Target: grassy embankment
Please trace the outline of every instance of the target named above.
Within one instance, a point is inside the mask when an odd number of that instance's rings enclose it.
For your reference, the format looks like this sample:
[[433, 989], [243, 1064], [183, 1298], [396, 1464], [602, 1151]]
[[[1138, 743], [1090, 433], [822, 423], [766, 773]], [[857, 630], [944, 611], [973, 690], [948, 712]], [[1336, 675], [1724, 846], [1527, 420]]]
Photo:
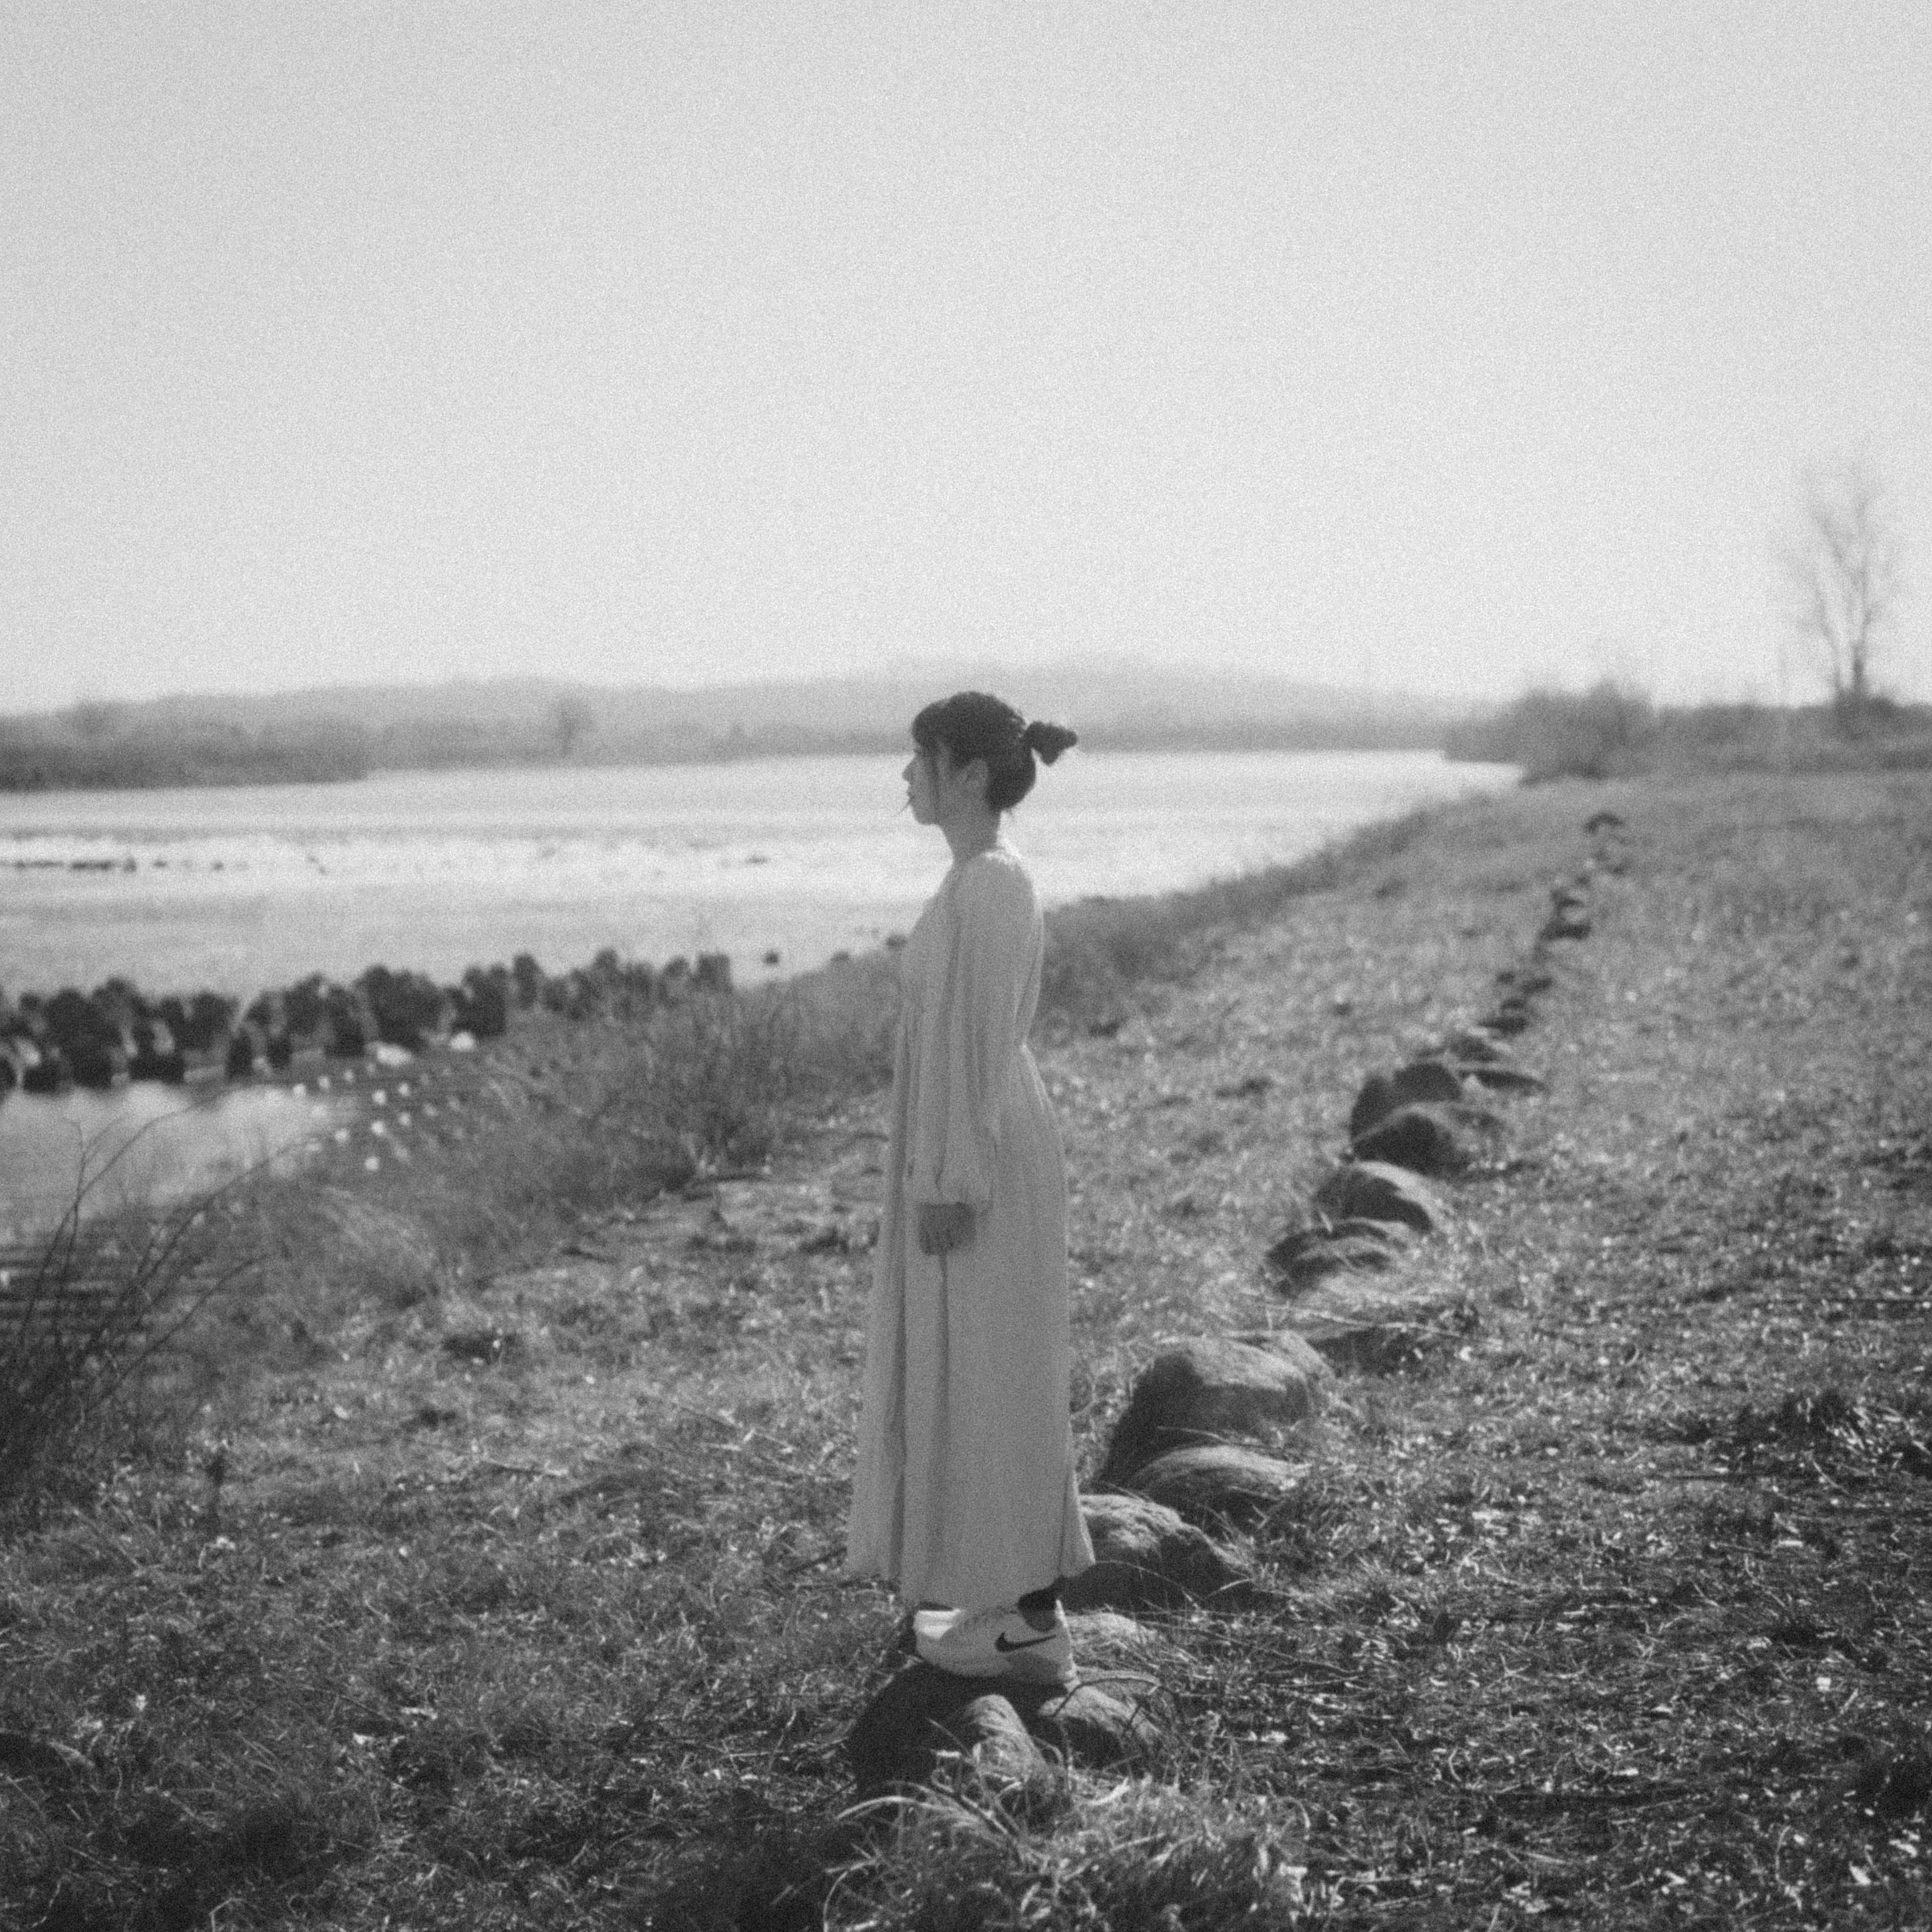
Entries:
[[1880, 695], [1862, 703], [1779, 707], [1748, 703], [1658, 706], [1636, 690], [1606, 680], [1585, 692], [1535, 689], [1493, 712], [1463, 722], [1446, 733], [1444, 748], [1452, 759], [1496, 761], [1516, 765], [1532, 784], [1564, 776], [1598, 779], [1658, 774], [1680, 779], [1719, 772], [1817, 773], [1860, 770], [1932, 770], [1932, 706], [1899, 704]]
[[[1432, 1252], [1478, 1313], [1473, 1332], [1402, 1376], [1347, 1378], [1332, 1412], [1292, 1444], [1307, 1482], [1255, 1539], [1264, 1605], [1164, 1618], [1166, 1750], [1126, 1786], [1076, 1776], [1026, 1825], [943, 1804], [892, 1831], [832, 1821], [850, 1796], [837, 1742], [890, 1664], [890, 1605], [836, 1576], [878, 1165], [876, 1102], [847, 1096], [776, 1138], [770, 1174], [538, 1224], [550, 1249], [513, 1263], [525, 1210], [581, 1172], [580, 1201], [610, 1200], [628, 1127], [517, 1106], [396, 1191], [317, 1205], [241, 1336], [253, 1363], [170, 1456], [137, 1457], [0, 1555], [1, 1726], [50, 1748], [36, 1767], [12, 1746], [0, 1886], [19, 1924], [344, 1926], [808, 1925], [836, 1865], [834, 1925], [1136, 1924], [1130, 1896], [1165, 1882], [1184, 1928], [1230, 1923], [1251, 1834], [1306, 1845], [1309, 1924], [1901, 1924], [1924, 1922], [1932, 1614], [1916, 1580], [1932, 1550], [1923, 1320], [1932, 1281], [1932, 784], [1917, 776], [1763, 779], [1521, 793], [1366, 845], [1306, 894], [1257, 886], [1222, 926], [1128, 907], [1087, 909], [1061, 932], [1060, 1002], [1044, 1053], [1074, 1175], [1078, 1430], [1090, 1468], [1136, 1370], [1163, 1337], [1266, 1324], [1256, 1259], [1334, 1154], [1358, 1080], [1481, 1012], [1605, 802], [1630, 822], [1629, 869], [1596, 880], [1594, 934], [1569, 949], [1522, 1050], [1550, 1091], [1511, 1108], [1510, 1160], [1458, 1190], [1462, 1232]], [[876, 1054], [876, 1011], [814, 1074]]]

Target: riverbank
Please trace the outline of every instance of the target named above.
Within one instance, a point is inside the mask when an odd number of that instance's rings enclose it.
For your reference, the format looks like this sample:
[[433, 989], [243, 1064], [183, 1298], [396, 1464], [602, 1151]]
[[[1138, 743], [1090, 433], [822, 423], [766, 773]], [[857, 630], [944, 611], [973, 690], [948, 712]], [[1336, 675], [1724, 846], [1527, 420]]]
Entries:
[[1508, 1107], [1505, 1154], [1454, 1190], [1457, 1226], [1427, 1265], [1468, 1313], [1465, 1331], [1398, 1374], [1345, 1373], [1327, 1414], [1286, 1439], [1303, 1480], [1241, 1548], [1264, 1588], [1246, 1608], [1154, 1615], [1166, 1732], [1130, 1810], [1156, 1834], [1108, 1833], [1112, 1783], [1074, 1775], [1057, 1804], [1004, 1832], [956, 1813], [925, 1826], [916, 1866], [834, 1822], [852, 1796], [838, 1742], [892, 1662], [890, 1604], [837, 1575], [879, 1159], [880, 1108], [861, 1094], [775, 1129], [766, 1166], [583, 1216], [519, 1264], [387, 1194], [311, 1248], [305, 1308], [277, 1303], [255, 1368], [176, 1439], [0, 1556], [10, 1804], [0, 1879], [30, 1914], [59, 1898], [68, 1926], [188, 1922], [220, 1904], [228, 1924], [807, 1925], [842, 1861], [830, 1924], [955, 1925], [983, 1881], [1020, 1925], [1079, 1923], [1070, 1900], [1243, 1815], [1306, 1865], [1300, 1920], [1281, 1896], [1253, 1924], [1908, 1924], [1926, 1915], [1922, 1808], [1932, 1790], [1932, 1616], [1913, 1577], [1932, 1553], [1924, 1319], [1932, 1282], [1932, 784], [1916, 774], [1565, 788], [1449, 807], [1274, 896], [1088, 911], [1096, 958], [1042, 1044], [1073, 1175], [1077, 1431], [1090, 1478], [1134, 1373], [1169, 1339], [1266, 1328], [1280, 1307], [1258, 1261], [1339, 1150], [1356, 1087], [1487, 1010], [1607, 806], [1626, 820], [1620, 870], [1595, 874], [1590, 935], [1560, 950], [1520, 1052], [1548, 1089]]

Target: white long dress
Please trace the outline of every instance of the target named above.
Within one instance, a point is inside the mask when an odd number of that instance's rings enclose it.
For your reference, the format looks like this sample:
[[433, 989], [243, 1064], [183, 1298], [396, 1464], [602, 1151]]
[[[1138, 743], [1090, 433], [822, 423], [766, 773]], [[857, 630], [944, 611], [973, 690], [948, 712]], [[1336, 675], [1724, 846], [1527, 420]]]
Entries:
[[[1002, 1604], [1089, 1568], [1095, 1559], [1078, 1504], [1070, 1411], [1065, 1171], [1057, 1125], [1026, 1037], [1038, 1004], [1045, 934], [1037, 897], [1017, 854], [1004, 842], [952, 868], [916, 924], [902, 958], [903, 1000], [893, 1087], [886, 1202], [876, 1256], [858, 1456], [848, 1534], [848, 1570], [891, 1580], [903, 1600], [975, 1609]], [[919, 1252], [915, 1209], [925, 1203], [964, 1203], [976, 1210], [971, 1242], [944, 1256]]]

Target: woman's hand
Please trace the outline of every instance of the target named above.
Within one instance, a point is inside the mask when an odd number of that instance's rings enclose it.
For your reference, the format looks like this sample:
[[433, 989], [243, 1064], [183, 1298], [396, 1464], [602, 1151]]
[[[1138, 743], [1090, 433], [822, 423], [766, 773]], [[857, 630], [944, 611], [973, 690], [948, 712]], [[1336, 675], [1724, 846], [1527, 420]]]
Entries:
[[927, 1256], [940, 1255], [969, 1245], [974, 1234], [974, 1209], [965, 1204], [921, 1203], [916, 1208], [916, 1238], [920, 1251]]

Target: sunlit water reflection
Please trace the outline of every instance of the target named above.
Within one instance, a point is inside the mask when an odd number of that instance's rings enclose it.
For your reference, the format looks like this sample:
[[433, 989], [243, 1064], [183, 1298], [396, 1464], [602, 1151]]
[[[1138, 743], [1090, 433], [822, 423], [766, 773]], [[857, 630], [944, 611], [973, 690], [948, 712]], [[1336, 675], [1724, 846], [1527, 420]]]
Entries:
[[350, 1110], [343, 1102], [304, 1090], [263, 1085], [214, 1090], [202, 1097], [184, 1088], [142, 1082], [107, 1094], [76, 1091], [58, 1097], [13, 1096], [0, 1108], [0, 1244], [21, 1240], [54, 1222], [83, 1193], [85, 1210], [98, 1214], [125, 1204], [163, 1203], [210, 1189], [238, 1174], [292, 1156], [310, 1142], [325, 1139]]
[[[808, 968], [908, 929], [945, 869], [944, 842], [904, 812], [901, 757], [782, 759], [680, 767], [390, 773], [351, 784], [0, 796], [0, 986], [12, 994], [126, 976], [152, 994], [217, 989], [244, 998], [317, 971], [347, 980], [376, 962], [453, 979], [466, 967], [532, 951], [553, 972], [586, 962], [601, 947], [654, 962], [706, 950], [729, 952], [740, 983]], [[1055, 766], [1013, 818], [1012, 832], [1048, 905], [1089, 896], [1159, 892], [1293, 860], [1365, 823], [1514, 781], [1510, 767], [1454, 764], [1424, 752], [1079, 753]], [[0, 1224], [44, 1217], [105, 1167], [100, 1197], [179, 1195], [340, 1125], [317, 1114], [318, 1097], [254, 1085], [198, 1100], [184, 1090], [137, 1084], [118, 1093], [0, 1102]]]

